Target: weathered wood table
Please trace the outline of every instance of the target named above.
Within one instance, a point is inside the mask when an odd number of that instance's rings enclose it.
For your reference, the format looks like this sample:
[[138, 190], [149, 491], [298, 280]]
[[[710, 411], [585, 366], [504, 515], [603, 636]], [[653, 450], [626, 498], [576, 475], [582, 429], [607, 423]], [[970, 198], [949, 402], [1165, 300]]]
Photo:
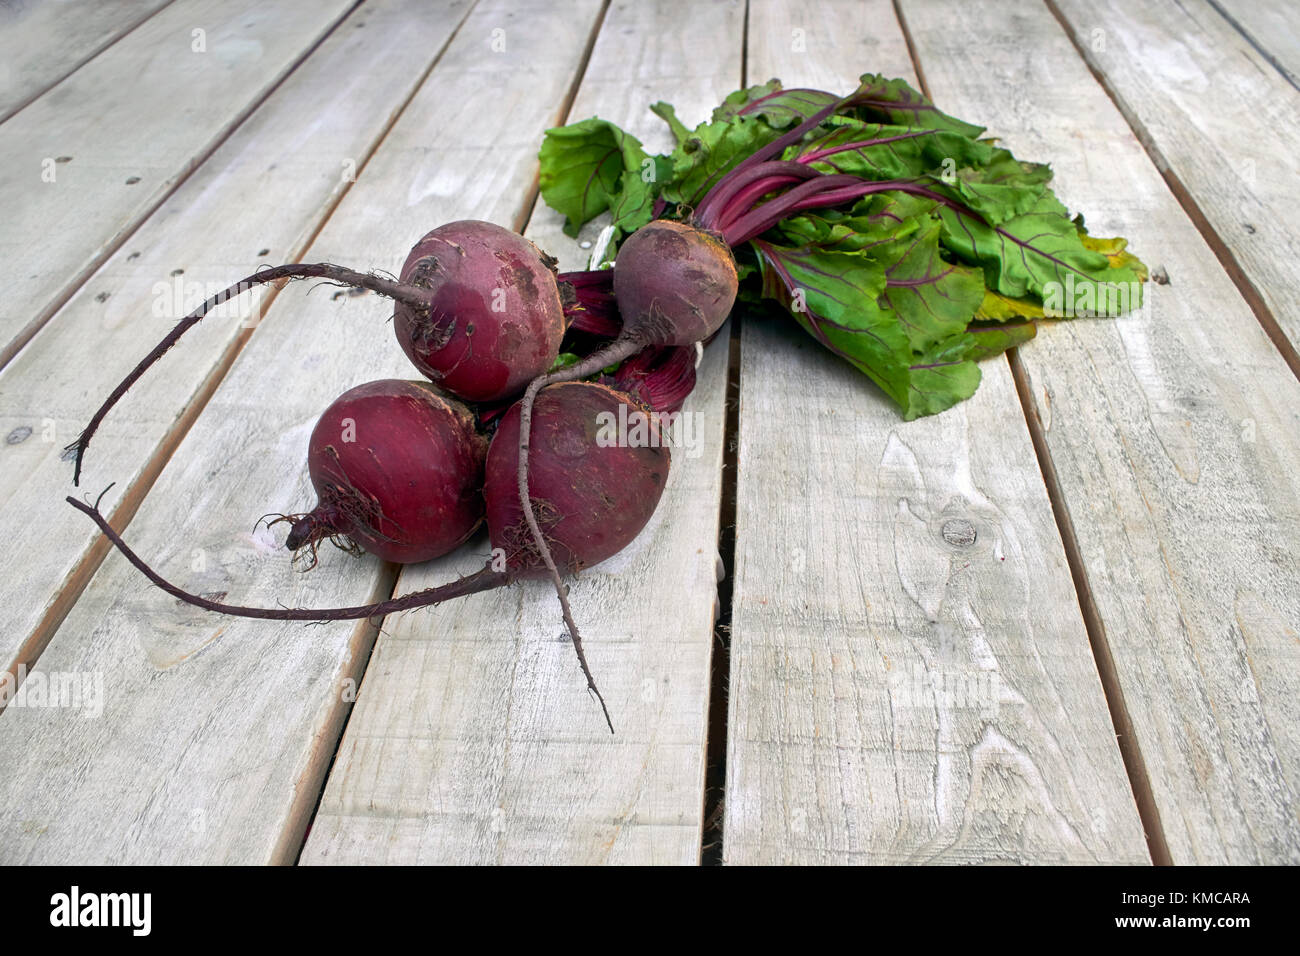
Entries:
[[[1259, 863], [1300, 862], [1300, 272], [1300, 11], [1281, 0], [1008, 0], [574, 1], [430, 0], [74, 0], [0, 8], [0, 363], [1, 666], [26, 689], [0, 715], [0, 862], [22, 862]], [[1059, 195], [1101, 235], [1122, 235], [1166, 280], [1131, 317], [1047, 324], [1021, 352], [987, 363], [975, 398], [942, 415], [906, 424], [869, 382], [790, 325], [740, 313], [705, 353], [689, 408], [705, 423], [698, 456], [679, 456], [655, 519], [631, 548], [576, 580], [571, 595], [619, 733], [611, 737], [580, 676], [548, 586], [515, 587], [373, 624], [282, 625], [203, 614], [150, 587], [62, 498], [73, 490], [64, 448], [119, 379], [199, 296], [266, 263], [322, 260], [395, 271], [415, 237], [446, 220], [481, 217], [522, 230], [574, 269], [588, 253], [536, 199], [537, 149], [546, 127], [599, 113], [663, 150], [670, 134], [646, 107], [665, 98], [692, 124], [734, 88], [768, 79], [844, 91], [866, 71], [908, 77], [952, 113], [987, 125], [1021, 156], [1053, 162]], [[332, 553], [301, 575], [257, 516], [311, 505], [304, 446], [317, 414], [346, 387], [381, 377], [413, 377], [387, 326], [387, 301], [292, 285], [205, 321], [110, 416], [88, 459], [81, 492], [98, 494], [135, 549], [189, 589], [247, 604], [353, 605], [424, 587], [478, 567], [488, 546], [481, 536], [447, 559], [407, 568]]]

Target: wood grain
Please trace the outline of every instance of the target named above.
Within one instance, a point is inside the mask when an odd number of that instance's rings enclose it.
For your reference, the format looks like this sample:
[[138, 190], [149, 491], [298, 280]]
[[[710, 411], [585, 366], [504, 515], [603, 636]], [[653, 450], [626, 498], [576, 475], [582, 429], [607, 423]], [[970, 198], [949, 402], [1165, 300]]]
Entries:
[[68, 76], [166, 5], [172, 0], [73, 0], [69, 2], [29, 4], [17, 3], [0, 6], [0, 122]]
[[[1084, 210], [1095, 234], [1129, 236], [1134, 252], [1168, 272], [1169, 285], [1147, 285], [1148, 306], [1116, 321], [1072, 321], [1046, 328], [1020, 354], [1090, 585], [1156, 802], [1165, 841], [1175, 864], [1278, 863], [1300, 861], [1300, 823], [1296, 815], [1300, 770], [1297, 650], [1300, 596], [1293, 582], [1300, 555], [1300, 388], [1106, 94], [1091, 78], [1054, 17], [1036, 1], [1011, 3], [999, 23], [986, 22], [963, 5], [907, 1], [902, 8], [935, 99], [960, 116], [985, 123], [1020, 157], [1052, 161], [1058, 193], [1070, 208]], [[1112, 22], [1109, 46], [1121, 48], [1147, 34], [1126, 33]]]
[[1284, 0], [1209, 0], [1210, 4], [1233, 23], [1294, 86], [1300, 87], [1300, 13], [1295, 4]]
[[[367, 628], [346, 623], [311, 628], [218, 618], [190, 609], [145, 586], [139, 575], [114, 555], [100, 569], [40, 660], [39, 673], [99, 673], [105, 691], [103, 716], [88, 720], [70, 709], [10, 708], [0, 717], [0, 750], [7, 764], [0, 783], [0, 858], [7, 862], [293, 862], [373, 639]], [[129, 539], [166, 575], [192, 589], [255, 605], [331, 606], [364, 602], [391, 590], [394, 574], [378, 562], [331, 553], [308, 575], [293, 571], [277, 536], [253, 527], [264, 511], [302, 508], [312, 503], [304, 458], [307, 436], [320, 411], [341, 391], [362, 381], [412, 375], [386, 324], [392, 308], [373, 297], [310, 295], [296, 286], [280, 296], [159, 478], [130, 527]], [[535, 145], [569, 87], [599, 6], [591, 1], [556, 19], [549, 4], [494, 1], [478, 5], [313, 243], [308, 256], [366, 268], [396, 268], [414, 240], [433, 224], [473, 214], [507, 223], [522, 213], [536, 170]], [[515, 40], [504, 53], [490, 54], [491, 29], [509, 16]], [[496, 109], [484, 110], [477, 91], [492, 88]]]
[[0, 252], [7, 294], [0, 303], [0, 367], [4, 364], [200, 161], [230, 133], [352, 5], [351, 0], [291, 0], [273, 4], [211, 0], [177, 0], [0, 127]]
[[1231, 265], [1263, 303], [1289, 342], [1293, 368], [1300, 375], [1300, 359], [1293, 350], [1300, 345], [1300, 276], [1294, 266], [1300, 255], [1300, 191], [1296, 187], [1296, 158], [1300, 153], [1300, 91], [1277, 72], [1250, 43], [1204, 0], [1156, 0], [1141, 5], [1108, 0], [1095, 3], [1063, 0], [1055, 4], [1090, 62], [1102, 75], [1128, 121], [1155, 157], [1158, 165], [1176, 177], [1219, 240]]
[[[12, 673], [33, 663], [103, 556], [106, 542], [62, 500], [71, 491], [71, 464], [62, 454], [104, 398], [169, 328], [205, 296], [252, 272], [258, 264], [297, 260], [361, 169], [470, 5], [462, 0], [429, 5], [419, 0], [383, 0], [331, 39], [253, 114], [70, 300], [0, 375], [0, 457], [0, 519], [16, 552], [28, 555], [26, 574], [0, 577], [0, 665]], [[274, 298], [264, 289], [205, 319], [111, 414], [86, 459], [82, 487], [95, 493], [116, 481], [111, 516], [123, 528], [177, 440], [256, 323], [255, 300], [262, 308]], [[334, 97], [339, 106], [322, 117], [316, 108], [322, 96]], [[357, 62], [385, 62], [386, 71], [348, 69]], [[307, 286], [294, 286], [289, 295], [302, 296]], [[418, 10], [438, 15], [417, 20]]]
[[[974, 398], [938, 416], [908, 423], [865, 377], [824, 351], [788, 319], [747, 315], [742, 340], [740, 431], [724, 855], [727, 863], [1140, 863], [1149, 859], [1063, 551], [1007, 363], [1002, 358], [982, 365], [983, 382]], [[868, 71], [913, 78], [906, 45], [889, 2], [751, 5], [748, 64], [752, 79], [778, 75], [789, 85], [848, 91]]]
[[[570, 596], [595, 678], [608, 702], [617, 733], [609, 735], [595, 700], [587, 694], [550, 585], [538, 584], [471, 598], [430, 612], [385, 623], [302, 858], [304, 863], [697, 863], [700, 852], [724, 413], [727, 343], [725, 331], [706, 353], [685, 412], [693, 418], [696, 448], [674, 451], [668, 486], [648, 527], [625, 551], [574, 579]], [[630, 130], [653, 151], [672, 147], [666, 128], [646, 107], [668, 98], [688, 123], [699, 121], [739, 83], [744, 9], [740, 3], [621, 2], [611, 4], [569, 116], [574, 120], [597, 114]], [[539, 203], [527, 233], [568, 269], [585, 267], [585, 250], [560, 232], [560, 217]], [[482, 564], [485, 545], [478, 554], [404, 570], [400, 590], [421, 588]]]

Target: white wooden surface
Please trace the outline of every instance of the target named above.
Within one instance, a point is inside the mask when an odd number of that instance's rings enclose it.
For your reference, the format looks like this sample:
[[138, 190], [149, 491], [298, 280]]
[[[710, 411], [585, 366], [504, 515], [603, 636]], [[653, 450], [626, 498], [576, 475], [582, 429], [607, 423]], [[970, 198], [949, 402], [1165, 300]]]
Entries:
[[14, 2], [0, 5], [0, 122], [83, 65], [155, 13], [172, 0], [63, 0], [59, 2], [24, 3]]
[[[103, 673], [106, 711], [95, 721], [66, 710], [7, 709], [0, 717], [0, 750], [11, 763], [0, 783], [0, 830], [5, 861], [228, 862], [292, 861], [296, 855], [374, 634], [365, 625], [297, 626], [215, 618], [141, 586], [138, 574], [114, 554], [100, 569], [40, 660], [41, 671]], [[391, 591], [394, 574], [379, 562], [331, 553], [309, 575], [292, 572], [279, 535], [251, 531], [259, 514], [311, 504], [304, 460], [307, 437], [319, 413], [337, 393], [363, 381], [410, 374], [386, 321], [392, 308], [375, 297], [310, 295], [299, 285], [283, 292], [161, 475], [129, 528], [129, 538], [167, 575], [200, 592], [226, 592], [233, 602], [313, 606], [361, 603]], [[598, 5], [591, 1], [561, 22], [549, 14], [549, 4], [480, 3], [306, 253], [309, 258], [395, 270], [413, 241], [433, 224], [473, 213], [507, 223], [521, 215], [536, 169], [535, 146], [571, 83]], [[490, 53], [491, 31], [505, 19], [515, 41], [503, 54]], [[471, 91], [492, 88], [499, 108], [486, 112]]]
[[[983, 363], [983, 383], [973, 399], [940, 416], [906, 423], [868, 380], [785, 321], [750, 318], [742, 339], [740, 445], [724, 855], [729, 863], [1146, 862], [1147, 853], [1051, 510], [1005, 358]], [[915, 79], [890, 2], [753, 3], [749, 15], [750, 80], [779, 75], [788, 85], [848, 91], [867, 68]]]
[[[158, 594], [104, 548], [62, 500], [71, 475], [57, 455], [112, 384], [176, 317], [153, 314], [159, 281], [230, 281], [258, 263], [305, 257], [394, 270], [411, 242], [435, 223], [471, 215], [517, 226], [529, 219], [542, 129], [565, 116], [607, 115], [664, 149], [668, 133], [644, 108], [665, 98], [692, 123], [738, 83], [746, 16], [748, 77], [845, 88], [863, 71], [912, 74], [891, 3], [633, 2], [571, 4], [482, 0], [438, 57], [472, 0], [430, 13], [412, 0], [368, 0], [313, 50], [347, 4], [259, 7], [177, 0], [85, 62], [91, 16], [43, 59], [32, 102], [0, 126], [0, 197], [17, 196], [0, 228], [7, 295], [0, 340], [47, 323], [0, 374], [0, 501], [12, 572], [0, 577], [0, 665], [40, 656], [34, 681], [81, 674], [102, 682], [104, 712], [13, 705], [0, 714], [0, 862], [293, 862], [556, 862], [696, 862], [699, 852], [721, 459], [725, 339], [706, 351], [695, 396], [700, 458], [681, 457], [651, 528], [623, 554], [577, 579], [571, 593], [620, 735], [605, 734], [545, 587], [515, 588], [369, 626], [296, 627], [212, 618]], [[1020, 154], [1053, 161], [1062, 198], [1171, 276], [1140, 316], [1044, 327], [1015, 366], [989, 361], [977, 398], [937, 418], [904, 425], [871, 385], [788, 324], [745, 322], [725, 859], [730, 862], [1146, 861], [1147, 854], [1044, 484], [1050, 483], [1083, 570], [1089, 621], [1116, 673], [1106, 691], [1135, 727], [1139, 785], [1149, 783], [1155, 848], [1178, 862], [1297, 862], [1297, 630], [1300, 619], [1300, 386], [1045, 4], [1009, 0], [994, 19], [965, 4], [899, 0], [922, 71], [943, 108], [988, 125]], [[290, 285], [251, 336], [229, 317], [208, 319], [111, 417], [87, 461], [86, 492], [119, 480], [108, 500], [132, 544], [182, 584], [250, 603], [337, 605], [409, 590], [478, 566], [488, 548], [482, 535], [446, 561], [406, 570], [328, 552], [310, 575], [292, 573], [278, 534], [249, 530], [260, 513], [311, 504], [303, 457], [309, 428], [329, 399], [361, 380], [412, 373], [390, 336], [387, 302]], [[1280, 76], [1202, 1], [1106, 9], [1102, 49], [1075, 0], [1055, 2], [1158, 156], [1174, 159], [1189, 135], [1206, 140], [1180, 181], [1282, 320], [1295, 280], [1255, 245], [1230, 242], [1214, 203], [1288, 210], [1289, 195], [1260, 180], [1288, 170], [1290, 94], [1256, 103], [1252, 193], [1224, 192], [1235, 149], [1194, 88], [1217, 105], [1273, 88]], [[585, 254], [539, 206], [528, 233], [573, 269]], [[1257, 28], [1285, 58], [1285, 11], [1213, 0]], [[27, 155], [74, 155], [41, 197]], [[171, 57], [206, 24], [207, 61]], [[1038, 472], [1031, 433], [1049, 453], [1047, 479]], [[598, 24], [601, 32], [579, 88], [578, 71]], [[1289, 249], [1293, 227], [1268, 237]]]
[[[0, 575], [0, 665], [11, 672], [34, 661], [102, 558], [105, 543], [91, 523], [75, 520], [63, 498], [71, 490], [71, 465], [62, 454], [105, 397], [163, 335], [204, 296], [252, 272], [259, 263], [296, 261], [367, 159], [469, 7], [467, 0], [378, 0], [353, 17], [277, 90], [155, 214], [108, 260], [0, 374], [0, 434], [11, 438], [0, 446], [0, 520], [18, 552], [29, 556], [26, 575]], [[238, 306], [209, 316], [112, 412], [86, 458], [82, 488], [95, 494], [114, 481], [112, 517], [120, 529], [133, 511], [256, 319], [253, 295], [245, 295]], [[239, 215], [251, 198], [273, 204], [273, 214]], [[327, 95], [340, 104], [322, 117], [315, 106]], [[382, 68], [355, 70], [355, 63], [383, 64]], [[273, 297], [262, 290], [255, 301], [265, 306]], [[435, 10], [436, 17], [416, 18], [418, 10]]]
[[[700, 854], [727, 354], [725, 333], [709, 347], [685, 412], [694, 417], [698, 456], [674, 452], [668, 485], [650, 525], [624, 552], [576, 578], [569, 593], [594, 675], [609, 705], [618, 735], [609, 735], [596, 701], [588, 695], [549, 583], [485, 595], [385, 623], [303, 855], [309, 863], [696, 863]], [[646, 107], [666, 95], [689, 124], [702, 119], [740, 82], [744, 5], [617, 1], [610, 5], [569, 118], [599, 115], [625, 127], [655, 152], [672, 148], [667, 128]], [[527, 234], [569, 269], [585, 267], [586, 251], [560, 232], [561, 217], [539, 205]], [[423, 588], [482, 565], [482, 546], [476, 554], [407, 569], [398, 583], [402, 592]]]
[[1300, 9], [1288, 0], [1210, 0], [1213, 6], [1245, 33], [1289, 79], [1293, 86], [1300, 87]]
[[288, 0], [271, 4], [248, 0], [177, 0], [0, 126], [0, 256], [7, 293], [0, 302], [0, 366], [75, 291], [151, 210], [211, 151], [351, 6], [351, 0]]
[[1274, 69], [1229, 22], [1203, 0], [1151, 0], [1141, 5], [1118, 0], [1054, 0], [1091, 62], [1099, 69], [1130, 122], [1160, 162], [1178, 178], [1294, 346], [1300, 346], [1300, 230], [1300, 191], [1297, 174], [1300, 151], [1300, 91]]
[[960, 115], [975, 115], [1020, 156], [1052, 159], [1063, 202], [1086, 211], [1096, 235], [1127, 235], [1136, 254], [1168, 271], [1168, 286], [1148, 285], [1149, 308], [1116, 321], [1074, 321], [1046, 328], [1020, 352], [1075, 532], [1158, 808], [1162, 831], [1174, 863], [1294, 863], [1300, 860], [1300, 824], [1296, 812], [1300, 778], [1300, 669], [1296, 668], [1300, 597], [1294, 578], [1300, 563], [1300, 387], [1102, 89], [1091, 78], [1053, 16], [1034, 0], [1009, 3], [1004, 21], [988, 23], [961, 4], [904, 0], [903, 9], [934, 97]]

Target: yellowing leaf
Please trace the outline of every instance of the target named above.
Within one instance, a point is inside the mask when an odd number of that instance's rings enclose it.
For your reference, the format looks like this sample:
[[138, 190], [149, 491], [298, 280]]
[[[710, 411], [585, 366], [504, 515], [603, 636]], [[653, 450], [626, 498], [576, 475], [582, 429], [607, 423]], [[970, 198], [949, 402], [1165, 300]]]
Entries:
[[974, 315], [975, 320], [1004, 321], [1019, 318], [1035, 319], [1044, 317], [1044, 309], [1041, 301], [1032, 297], [1017, 298], [1005, 295], [991, 289], [985, 289], [983, 300]]

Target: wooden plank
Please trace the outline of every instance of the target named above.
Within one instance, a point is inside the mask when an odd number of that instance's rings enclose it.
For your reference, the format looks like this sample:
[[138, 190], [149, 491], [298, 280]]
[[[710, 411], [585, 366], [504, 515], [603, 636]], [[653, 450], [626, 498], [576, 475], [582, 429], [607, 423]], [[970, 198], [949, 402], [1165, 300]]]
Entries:
[[[550, 586], [538, 584], [465, 600], [430, 613], [386, 621], [303, 855], [309, 863], [697, 863], [700, 853], [727, 354], [726, 332], [707, 349], [686, 412], [692, 416], [699, 454], [674, 453], [669, 482], [649, 527], [624, 552], [576, 578], [570, 594], [593, 672], [609, 704], [617, 734], [611, 737], [581, 677]], [[619, 1], [610, 6], [572, 109], [573, 120], [595, 114], [621, 124], [654, 151], [672, 147], [667, 129], [646, 107], [659, 98], [674, 102], [686, 122], [701, 120], [740, 80], [744, 5]], [[585, 267], [586, 251], [560, 232], [560, 216], [539, 204], [527, 234], [570, 269]], [[421, 588], [482, 565], [485, 545], [476, 553], [403, 571], [400, 590]]]
[[[8, 708], [0, 718], [0, 749], [7, 767], [0, 784], [0, 857], [8, 862], [291, 862], [296, 856], [374, 635], [348, 622], [318, 627], [282, 626], [193, 612], [152, 589], [115, 554], [105, 562], [42, 657], [38, 673], [102, 675], [105, 711], [94, 721], [65, 709]], [[164, 574], [200, 592], [223, 592], [240, 603], [329, 606], [367, 601], [392, 589], [393, 572], [374, 559], [353, 560], [331, 551], [309, 575], [293, 571], [276, 535], [252, 530], [258, 514], [311, 504], [303, 450], [317, 415], [334, 396], [361, 381], [412, 374], [387, 325], [390, 305], [374, 297], [310, 295], [299, 285], [281, 294], [146, 498], [127, 535]], [[480, 2], [306, 253], [307, 258], [395, 270], [413, 241], [435, 223], [472, 214], [507, 222], [521, 216], [536, 170], [536, 144], [569, 87], [599, 5], [590, 0], [561, 21], [548, 3]], [[511, 44], [502, 54], [490, 54], [491, 32], [510, 23]]]
[[352, 5], [352, 0], [294, 0], [273, 4], [211, 0], [177, 0], [0, 127], [0, 251], [8, 292], [0, 306], [0, 366], [8, 362], [21, 346], [166, 197], [250, 112]]
[[[353, 19], [353, 25], [328, 40], [134, 235], [0, 374], [0, 434], [11, 438], [0, 447], [0, 525], [10, 529], [15, 549], [29, 556], [26, 574], [0, 577], [0, 607], [5, 608], [6, 627], [0, 633], [0, 664], [11, 673], [35, 660], [103, 556], [105, 544], [93, 526], [74, 519], [62, 497], [72, 490], [70, 465], [62, 453], [110, 391], [169, 328], [206, 295], [251, 272], [258, 263], [295, 261], [350, 185], [352, 172], [362, 167], [470, 5], [463, 0], [440, 3], [427, 20], [414, 15], [431, 11], [417, 0], [384, 0]], [[83, 486], [97, 490], [116, 480], [114, 522], [122, 527], [164, 463], [177, 434], [182, 433], [256, 319], [248, 296], [245, 311], [223, 310], [199, 325], [155, 374], [146, 377], [110, 417], [86, 461]], [[391, 66], [384, 72], [348, 70], [350, 63], [383, 61]], [[316, 106], [324, 95], [335, 97], [340, 105], [322, 118]]]
[[73, 0], [32, 5], [18, 3], [0, 5], [0, 123], [75, 71], [154, 14], [172, 0]]
[[1300, 88], [1300, 13], [1295, 4], [1281, 0], [1209, 0], [1210, 4], [1243, 33], [1263, 56], [1285, 75], [1293, 86]]
[[[972, 399], [936, 417], [907, 423], [873, 385], [786, 320], [756, 316], [743, 323], [736, 554], [723, 852], [727, 863], [1144, 863], [1148, 856], [1059, 536], [1006, 360], [984, 363], [982, 386]], [[890, 2], [752, 3], [748, 42], [750, 82], [774, 74], [792, 85], [846, 91], [868, 70], [913, 79], [907, 48]]]
[[1293, 580], [1300, 563], [1300, 387], [1106, 95], [1094, 81], [1050, 12], [1031, 0], [1016, 3], [994, 24], [959, 3], [906, 3], [903, 12], [936, 101], [955, 113], [987, 124], [1018, 156], [1052, 161], [1063, 202], [1085, 211], [1096, 234], [1128, 236], [1135, 252], [1169, 272], [1169, 285], [1147, 285], [1148, 306], [1116, 321], [1074, 321], [1050, 327], [1020, 353], [1041, 424], [1156, 802], [1165, 841], [1174, 863], [1294, 863], [1300, 859], [1297, 633], [1300, 597]]
[[[1161, 166], [1177, 177], [1236, 265], [1277, 322], [1293, 349], [1300, 344], [1300, 275], [1295, 268], [1300, 242], [1294, 223], [1300, 220], [1300, 193], [1295, 186], [1296, 155], [1300, 155], [1300, 92], [1273, 68], [1246, 39], [1203, 0], [1155, 0], [1141, 5], [1109, 0], [1097, 3], [1063, 0], [1056, 5], [1092, 65], [1103, 76], [1126, 118]], [[1292, 355], [1293, 366], [1300, 375], [1300, 361]]]

